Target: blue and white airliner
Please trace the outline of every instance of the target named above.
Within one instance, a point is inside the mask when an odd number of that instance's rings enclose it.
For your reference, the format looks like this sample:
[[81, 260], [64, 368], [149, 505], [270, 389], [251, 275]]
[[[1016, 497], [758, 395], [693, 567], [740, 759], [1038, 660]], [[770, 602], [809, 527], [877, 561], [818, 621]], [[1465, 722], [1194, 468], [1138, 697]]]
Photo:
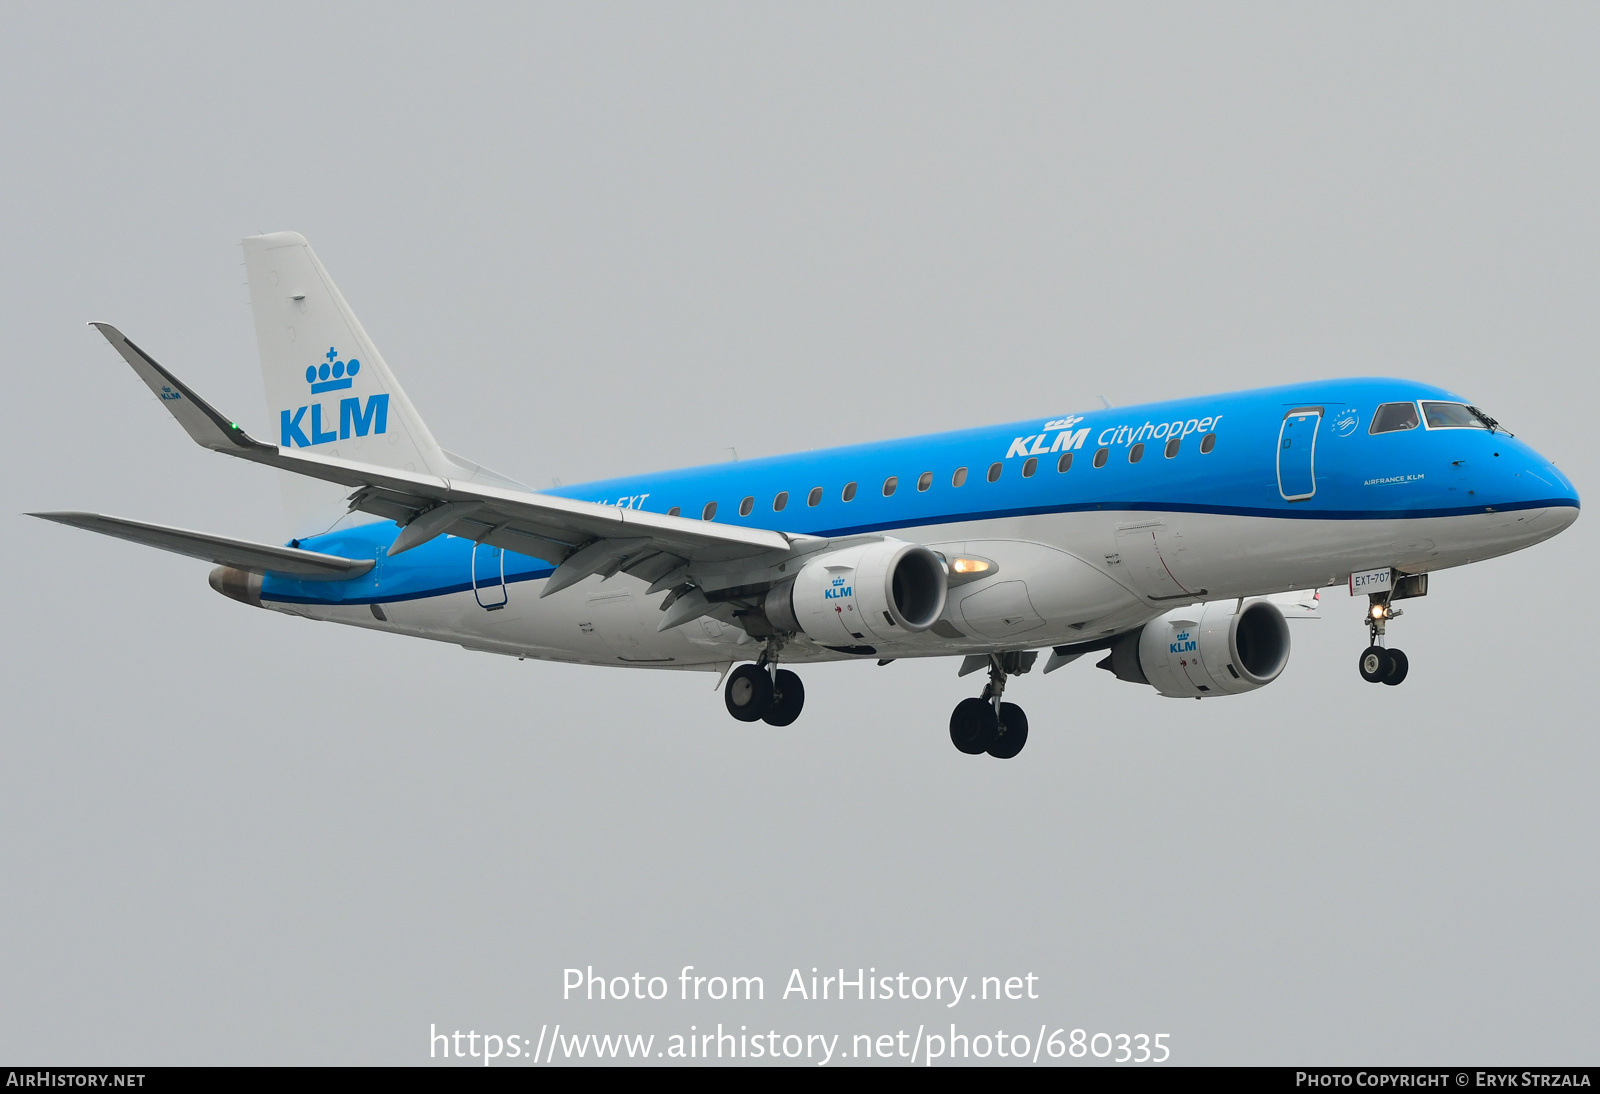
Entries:
[[[1565, 530], [1580, 512], [1575, 486], [1546, 459], [1461, 395], [1399, 378], [1340, 379], [1137, 406], [1071, 411], [1054, 406], [1023, 422], [535, 491], [441, 448], [302, 235], [279, 232], [242, 241], [272, 423], [270, 441], [252, 437], [111, 325], [94, 324], [199, 445], [284, 470], [293, 537], [282, 547], [78, 511], [33, 515], [213, 562], [211, 587], [247, 605], [528, 658], [609, 666], [721, 671], [727, 710], [739, 720], [787, 726], [801, 713], [805, 690], [792, 667], [820, 661], [960, 656], [960, 675], [986, 670], [984, 692], [955, 706], [949, 733], [958, 750], [1010, 759], [1024, 747], [1029, 722], [1003, 689], [1047, 651], [1046, 673], [1094, 651], [1103, 669], [1169, 697], [1233, 696], [1274, 682], [1290, 653], [1288, 618], [1315, 616], [1322, 587], [1341, 585], [1369, 600], [1359, 674], [1370, 683], [1400, 684], [1409, 660], [1385, 638], [1397, 601], [1426, 594], [1428, 573], [1523, 549]], [[337, 487], [335, 513], [316, 500]]]

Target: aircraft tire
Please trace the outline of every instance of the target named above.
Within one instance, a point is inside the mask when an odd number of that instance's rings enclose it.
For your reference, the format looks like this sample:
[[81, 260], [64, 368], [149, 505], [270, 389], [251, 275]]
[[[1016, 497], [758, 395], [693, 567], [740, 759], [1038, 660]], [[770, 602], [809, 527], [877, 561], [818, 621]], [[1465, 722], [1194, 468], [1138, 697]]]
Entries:
[[1389, 666], [1382, 682], [1387, 685], [1396, 686], [1403, 682], [1408, 673], [1409, 662], [1405, 653], [1398, 649], [1388, 650]]
[[1359, 671], [1363, 679], [1370, 683], [1381, 683], [1389, 673], [1391, 662], [1389, 651], [1379, 646], [1374, 645], [1368, 647], [1362, 654], [1358, 664]]
[[1025, 712], [1019, 706], [1009, 703], [1002, 703], [999, 717], [997, 739], [987, 750], [989, 755], [1001, 759], [1012, 759], [1021, 752], [1027, 741], [1029, 725]]
[[735, 669], [729, 678], [725, 687], [725, 702], [728, 712], [739, 721], [750, 722], [760, 720], [772, 704], [773, 696], [773, 684], [765, 668], [752, 664], [744, 664]]
[[959, 751], [969, 755], [981, 755], [989, 749], [998, 737], [998, 721], [992, 705], [988, 700], [973, 697], [964, 700], [955, 707], [950, 720], [950, 734], [952, 742]]
[[776, 685], [772, 702], [761, 718], [768, 724], [774, 726], [786, 726], [792, 724], [798, 717], [803, 707], [805, 696], [803, 684], [797, 674], [791, 671], [780, 669], [776, 674]]

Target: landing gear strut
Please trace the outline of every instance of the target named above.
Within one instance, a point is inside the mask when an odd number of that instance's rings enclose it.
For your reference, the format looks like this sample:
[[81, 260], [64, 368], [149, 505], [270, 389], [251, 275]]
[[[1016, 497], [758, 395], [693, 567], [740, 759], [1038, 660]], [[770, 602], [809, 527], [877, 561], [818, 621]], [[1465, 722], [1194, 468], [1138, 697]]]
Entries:
[[959, 751], [971, 755], [986, 754], [1008, 760], [1018, 755], [1026, 743], [1028, 734], [1028, 719], [1020, 706], [1001, 701], [1008, 673], [1015, 674], [1026, 671], [1016, 654], [990, 655], [989, 681], [980, 697], [966, 699], [957, 705], [950, 719], [950, 734], [952, 742]]
[[1405, 680], [1410, 662], [1404, 652], [1398, 649], [1389, 649], [1384, 645], [1387, 620], [1403, 615], [1403, 610], [1391, 606], [1391, 593], [1369, 593], [1369, 609], [1367, 615], [1367, 623], [1369, 630], [1369, 646], [1361, 655], [1358, 666], [1362, 678], [1368, 682], [1397, 685]]
[[781, 639], [768, 639], [767, 647], [756, 664], [741, 665], [730, 674], [725, 687], [725, 703], [730, 714], [737, 719], [747, 722], [762, 720], [772, 726], [784, 726], [794, 723], [804, 706], [804, 689], [799, 677], [791, 671], [777, 668], [777, 657], [782, 645]]

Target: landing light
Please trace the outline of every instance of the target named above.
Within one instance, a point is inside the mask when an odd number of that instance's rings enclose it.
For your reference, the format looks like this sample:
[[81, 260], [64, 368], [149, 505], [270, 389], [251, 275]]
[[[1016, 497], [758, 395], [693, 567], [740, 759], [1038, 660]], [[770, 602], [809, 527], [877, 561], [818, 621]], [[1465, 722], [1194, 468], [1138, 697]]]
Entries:
[[1383, 618], [1385, 611], [1384, 607], [1381, 605], [1374, 605], [1371, 610], [1371, 614], [1374, 619], [1379, 619]]
[[988, 571], [991, 567], [989, 562], [981, 560], [961, 558], [956, 558], [951, 565], [952, 572], [959, 574], [967, 574], [982, 573]]

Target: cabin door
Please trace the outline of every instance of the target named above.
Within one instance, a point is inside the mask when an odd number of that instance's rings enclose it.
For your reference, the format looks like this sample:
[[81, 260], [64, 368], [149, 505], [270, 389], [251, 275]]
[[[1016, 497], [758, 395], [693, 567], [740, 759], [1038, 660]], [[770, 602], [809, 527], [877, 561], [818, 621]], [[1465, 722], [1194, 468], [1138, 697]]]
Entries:
[[498, 610], [507, 604], [507, 595], [504, 574], [504, 551], [500, 548], [484, 543], [475, 543], [472, 554], [471, 573], [473, 588], [478, 605], [488, 611]]
[[1286, 501], [1302, 501], [1311, 498], [1316, 492], [1315, 471], [1315, 446], [1323, 411], [1322, 407], [1301, 407], [1289, 411], [1282, 420], [1277, 453], [1277, 471], [1280, 494]]

